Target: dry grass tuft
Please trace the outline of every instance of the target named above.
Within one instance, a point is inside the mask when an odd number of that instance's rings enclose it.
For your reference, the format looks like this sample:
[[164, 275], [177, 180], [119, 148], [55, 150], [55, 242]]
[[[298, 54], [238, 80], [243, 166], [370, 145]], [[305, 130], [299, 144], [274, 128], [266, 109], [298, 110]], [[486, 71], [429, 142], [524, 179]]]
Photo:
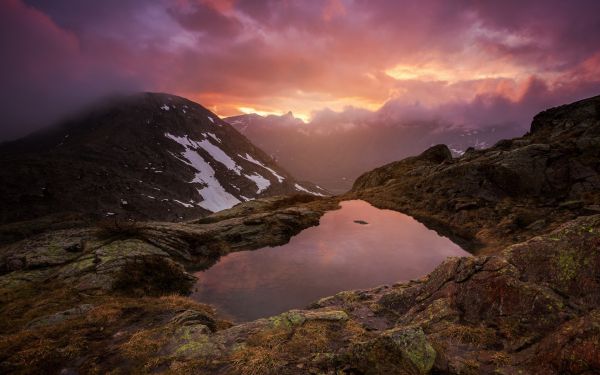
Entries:
[[457, 343], [474, 345], [479, 346], [486, 346], [494, 343], [495, 339], [495, 331], [486, 327], [477, 327], [454, 324], [447, 327], [441, 334], [450, 338], [450, 340]]
[[[69, 363], [78, 362], [78, 370], [83, 373], [104, 373], [117, 363], [127, 363], [127, 373], [147, 373], [164, 366], [169, 359], [161, 357], [159, 353], [170, 337], [169, 326], [163, 325], [164, 319], [169, 319], [177, 314], [183, 309], [191, 309], [203, 312], [214, 317], [212, 308], [181, 296], [169, 295], [157, 298], [150, 297], [134, 298], [107, 296], [79, 296], [65, 287], [54, 285], [59, 289], [47, 291], [42, 294], [43, 298], [32, 296], [23, 300], [19, 305], [11, 305], [10, 315], [6, 315], [6, 307], [0, 311], [7, 320], [6, 325], [15, 325], [11, 333], [4, 331], [0, 338], [0, 373], [22, 372], [35, 374], [48, 373], [57, 373]], [[28, 329], [25, 326], [28, 321], [72, 308], [83, 303], [94, 305], [92, 309], [84, 314], [70, 317], [59, 323]]]
[[179, 264], [160, 256], [154, 256], [130, 260], [123, 268], [118, 275], [113, 285], [113, 290], [121, 294], [129, 296], [157, 296], [176, 293], [186, 294], [190, 291], [196, 281], [187, 275]]

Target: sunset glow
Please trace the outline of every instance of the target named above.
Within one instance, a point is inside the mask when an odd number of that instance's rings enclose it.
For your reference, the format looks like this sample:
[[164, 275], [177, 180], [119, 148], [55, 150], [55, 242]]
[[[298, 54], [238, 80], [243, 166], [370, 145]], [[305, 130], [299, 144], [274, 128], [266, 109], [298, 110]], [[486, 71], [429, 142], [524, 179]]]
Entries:
[[[600, 90], [600, 26], [597, 21], [600, 5], [595, 1], [551, 1], [509, 2], [475, 1], [443, 2], [337, 0], [321, 1], [217, 0], [107, 1], [82, 4], [70, 1], [1, 0], [2, 35], [23, 35], [19, 40], [2, 40], [8, 61], [4, 61], [2, 102], [11, 126], [30, 124], [57, 117], [95, 98], [117, 91], [163, 91], [189, 97], [223, 116], [252, 112], [262, 114], [282, 114], [291, 111], [306, 122], [325, 108], [340, 112], [350, 107], [375, 111], [385, 105], [418, 105], [421, 110], [438, 111], [449, 106], [467, 107], [474, 103], [499, 101], [511, 103], [528, 116], [545, 107], [595, 94]], [[27, 98], [46, 98], [35, 113], [27, 110]]]

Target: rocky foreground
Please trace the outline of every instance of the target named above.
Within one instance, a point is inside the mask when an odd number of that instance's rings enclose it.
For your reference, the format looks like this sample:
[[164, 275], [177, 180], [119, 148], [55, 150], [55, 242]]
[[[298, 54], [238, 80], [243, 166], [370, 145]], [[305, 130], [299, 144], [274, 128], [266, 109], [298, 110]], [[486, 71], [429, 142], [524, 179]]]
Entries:
[[[349, 194], [334, 199], [303, 196], [272, 198], [248, 202], [192, 223], [155, 223], [103, 222], [92, 228], [58, 228], [54, 222], [16, 223], [1, 228], [0, 271], [0, 373], [117, 373], [316, 374], [537, 374], [594, 374], [600, 372], [600, 151], [600, 96], [544, 112], [535, 118], [530, 133], [522, 138], [500, 142], [489, 150], [467, 152], [463, 157], [454, 160], [444, 146], [436, 146], [421, 155], [388, 165], [360, 177]], [[290, 311], [275, 317], [235, 325], [220, 318], [213, 309], [184, 297], [195, 281], [188, 271], [210, 266], [218, 257], [229, 252], [284, 243], [301, 230], [318, 223], [319, 217], [342, 199], [362, 198], [376, 205], [409, 213], [479, 255], [471, 258], [450, 258], [425, 278], [405, 283], [366, 290], [342, 292], [315, 302], [305, 310]]]

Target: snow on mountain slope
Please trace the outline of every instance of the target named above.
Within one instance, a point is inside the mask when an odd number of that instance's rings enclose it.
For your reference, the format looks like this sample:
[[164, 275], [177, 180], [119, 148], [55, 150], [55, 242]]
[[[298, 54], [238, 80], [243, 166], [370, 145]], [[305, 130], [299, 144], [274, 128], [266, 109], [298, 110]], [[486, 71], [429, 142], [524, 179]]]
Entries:
[[[14, 142], [0, 145], [0, 179], [7, 182], [0, 187], [1, 222], [30, 218], [56, 212], [77, 212], [98, 217], [108, 216], [160, 220], [179, 220], [197, 217], [231, 207], [238, 203], [259, 197], [298, 193], [295, 179], [275, 163], [273, 159], [256, 147], [234, 128], [200, 105], [183, 98], [166, 94], [145, 93], [116, 99], [98, 106], [43, 133], [36, 134]], [[308, 194], [328, 193], [309, 183], [301, 182]]]
[[[231, 207], [240, 202], [240, 200], [225, 190], [219, 181], [215, 176], [215, 171], [200, 155], [197, 151], [197, 147], [203, 147], [197, 142], [191, 141], [186, 137], [179, 137], [166, 133], [167, 137], [174, 140], [186, 149], [181, 155], [182, 159], [175, 155], [178, 159], [194, 168], [197, 172], [195, 176], [189, 183], [198, 184], [197, 190], [200, 196], [200, 201], [196, 202], [192, 199], [190, 202], [191, 206], [185, 206], [191, 208], [195, 204], [212, 212], [223, 210]], [[239, 173], [239, 169], [232, 169]]]

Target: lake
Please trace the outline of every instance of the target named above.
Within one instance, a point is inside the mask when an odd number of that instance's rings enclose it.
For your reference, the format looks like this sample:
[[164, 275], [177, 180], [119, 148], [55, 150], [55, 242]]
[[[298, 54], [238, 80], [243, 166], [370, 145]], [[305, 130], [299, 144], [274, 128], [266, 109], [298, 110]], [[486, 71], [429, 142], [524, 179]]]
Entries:
[[470, 256], [470, 254], [448, 239], [427, 228], [410, 216], [391, 210], [381, 210], [362, 200], [341, 201], [341, 209], [324, 213], [318, 226], [306, 229], [294, 237], [286, 245], [232, 253], [221, 258], [218, 263], [205, 271], [197, 272], [198, 281], [192, 298], [215, 306], [222, 315], [238, 322], [275, 315], [290, 309], [301, 308], [318, 299], [345, 290], [368, 288], [421, 277], [430, 272], [448, 256]]

